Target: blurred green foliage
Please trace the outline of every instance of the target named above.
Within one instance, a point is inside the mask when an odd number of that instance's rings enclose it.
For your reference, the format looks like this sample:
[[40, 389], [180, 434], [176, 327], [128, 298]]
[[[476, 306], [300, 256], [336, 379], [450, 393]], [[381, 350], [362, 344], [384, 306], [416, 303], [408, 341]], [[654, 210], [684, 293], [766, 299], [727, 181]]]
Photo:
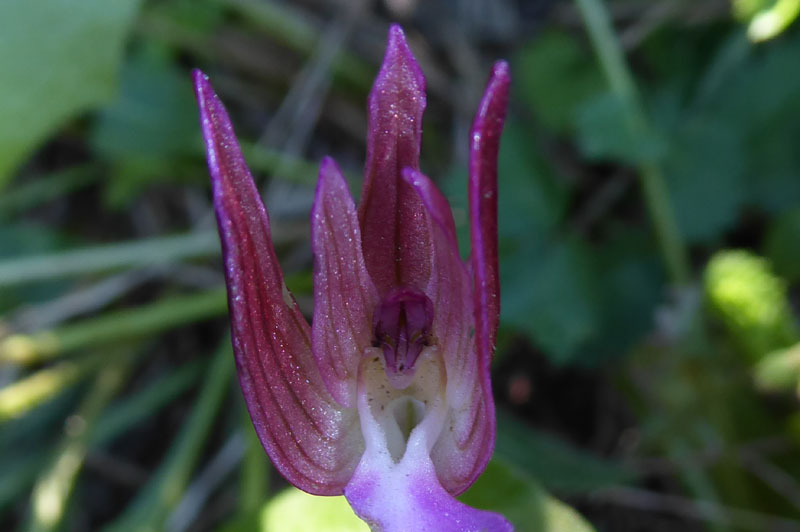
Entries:
[[541, 34], [532, 42], [528, 43], [519, 51], [515, 64], [516, 92], [522, 97], [544, 126], [560, 133], [574, 132], [576, 108], [590, 97], [604, 90], [605, 84], [600, 68], [578, 40], [566, 33], [552, 30]]
[[[790, 25], [800, 11], [800, 0], [733, 0], [729, 10], [699, 17], [700, 2], [633, 2], [563, 2], [550, 18], [495, 39], [509, 56], [515, 81], [499, 162], [502, 316], [495, 388], [501, 400], [496, 457], [462, 501], [506, 514], [521, 531], [623, 531], [599, 518], [595, 528], [551, 492], [592, 512], [606, 504], [641, 506], [706, 522], [711, 531], [800, 529], [800, 461], [797, 405], [800, 359], [796, 303], [800, 263], [800, 30]], [[0, 529], [77, 530], [95, 505], [111, 508], [86, 526], [109, 531], [178, 530], [176, 513], [200, 530], [364, 530], [342, 498], [317, 498], [272, 481], [266, 459], [236, 396], [217, 253], [208, 202], [207, 174], [188, 71], [198, 65], [211, 73], [231, 111], [248, 161], [275, 203], [273, 235], [287, 270], [287, 283], [307, 311], [313, 289], [305, 221], [320, 155], [331, 152], [357, 181], [363, 155], [364, 103], [384, 39], [378, 10], [329, 66], [330, 80], [312, 140], [297, 151], [264, 145], [259, 137], [311, 62], [336, 9], [318, 11], [306, 4], [255, 0], [3, 1], [0, 8], [0, 420]], [[464, 56], [440, 45], [428, 26], [408, 20], [412, 45], [424, 60], [430, 86], [423, 167], [444, 170], [439, 182], [454, 206], [460, 243], [468, 244], [465, 161], [447, 143], [454, 135], [466, 147], [459, 84], [471, 78], [472, 61], [497, 57], [476, 34], [463, 35]], [[674, 221], [690, 279], [677, 279], [660, 237], [665, 222], [653, 208], [653, 194]], [[536, 379], [577, 371], [619, 395], [618, 405], [581, 380], [561, 395]], [[111, 478], [114, 465], [134, 478], [109, 500], [98, 495], [98, 469]], [[213, 477], [225, 440], [244, 434], [232, 466]], [[556, 433], [530, 424], [561, 418]], [[614, 23], [617, 34], [603, 35], [603, 21]]]
[[145, 187], [156, 180], [160, 182], [196, 179], [203, 174], [195, 163], [201, 145], [191, 84], [185, 73], [175, 67], [173, 58], [163, 48], [138, 51], [123, 67], [120, 78], [120, 90], [115, 101], [100, 112], [91, 133], [91, 144], [100, 159], [109, 162], [112, 167], [105, 196], [112, 205], [124, 206]]
[[771, 351], [788, 346], [800, 339], [800, 333], [788, 303], [785, 282], [771, 272], [767, 261], [746, 251], [740, 250], [717, 254], [708, 264], [705, 275], [705, 291], [714, 311], [718, 313], [730, 333], [737, 341], [740, 349], [753, 361], [757, 361]]
[[786, 29], [800, 14], [800, 1], [796, 0], [733, 0], [734, 15], [742, 21], [748, 22], [748, 37], [754, 41], [761, 41], [774, 38]]

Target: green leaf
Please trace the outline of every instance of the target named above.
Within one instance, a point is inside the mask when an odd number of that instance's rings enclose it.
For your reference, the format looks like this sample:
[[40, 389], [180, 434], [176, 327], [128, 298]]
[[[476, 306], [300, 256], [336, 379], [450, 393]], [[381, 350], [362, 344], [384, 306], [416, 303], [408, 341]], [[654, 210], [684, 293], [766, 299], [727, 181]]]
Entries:
[[261, 532], [310, 532], [369, 532], [369, 527], [360, 519], [354, 513], [344, 496], [324, 497], [310, 495], [294, 487], [289, 487], [268, 502], [263, 508], [261, 516]]
[[0, 147], [0, 188], [4, 185], [10, 175], [29, 153], [71, 117], [110, 98], [113, 94], [115, 73], [123, 49], [124, 39], [139, 5], [140, 0], [84, 0], [77, 2], [70, 0], [3, 0], [0, 4], [0, 69], [3, 79], [0, 89]]
[[566, 33], [551, 31], [543, 34], [520, 51], [514, 62], [514, 70], [519, 89], [518, 96], [521, 100], [528, 104], [537, 117], [549, 128], [561, 132], [573, 128], [575, 106], [605, 87], [605, 82], [601, 72], [589, 49], [585, 48], [572, 36]]
[[194, 155], [197, 150], [197, 143], [200, 139], [198, 127], [197, 110], [189, 77], [173, 67], [169, 58], [154, 51], [135, 55], [122, 68], [119, 94], [112, 104], [101, 111], [92, 133], [92, 145], [104, 158], [111, 159], [141, 157], [168, 157], [178, 155]]
[[737, 222], [739, 211], [748, 196], [743, 170], [746, 163], [743, 158], [744, 148], [739, 132], [729, 127], [700, 117], [693, 120], [687, 120], [671, 135], [674, 140], [664, 167], [667, 184], [680, 231], [689, 242], [708, 242], [714, 240]]
[[224, 23], [226, 12], [226, 2], [219, 1], [201, 2], [194, 0], [171, 0], [167, 2], [149, 3], [147, 13], [170, 21], [178, 27], [199, 32], [202, 34], [211, 35], [220, 30], [220, 26]]
[[120, 96], [101, 112], [91, 134], [91, 142], [95, 150], [102, 158], [111, 162], [112, 174], [105, 194], [111, 205], [120, 206], [125, 204], [145, 186], [156, 180], [162, 182], [167, 178], [174, 180], [181, 177], [202, 177], [202, 172], [186, 172], [187, 160], [193, 158], [200, 150], [201, 142], [197, 119], [197, 111], [189, 76], [175, 68], [169, 58], [159, 50], [151, 49], [137, 54], [122, 68]]
[[[753, 123], [748, 130], [749, 163], [747, 167], [747, 191], [751, 197], [750, 202], [770, 212], [777, 213], [793, 208], [800, 202], [800, 179], [798, 179], [798, 168], [800, 168], [800, 152], [797, 148], [796, 139], [800, 138], [800, 107], [795, 100], [794, 105], [788, 104], [779, 106], [774, 116], [760, 123]], [[800, 82], [795, 87], [800, 93]]]
[[591, 532], [595, 529], [568, 506], [552, 497], [534, 480], [498, 459], [493, 459], [482, 475], [470, 489], [459, 498], [468, 505], [501, 513], [515, 525], [516, 532]]
[[[564, 183], [548, 166], [535, 144], [533, 133], [520, 122], [512, 120], [505, 127], [498, 160], [499, 190], [499, 231], [502, 238], [522, 238], [528, 240], [537, 236], [543, 238], [546, 231], [553, 230], [562, 219], [567, 209], [568, 191]], [[462, 184], [465, 195], [466, 191], [466, 179]]]
[[[736, 57], [736, 62], [725, 69], [725, 75], [721, 76], [696, 104], [694, 113], [689, 120], [701, 124], [707, 135], [696, 137], [699, 162], [706, 161], [705, 168], [718, 167], [722, 171], [744, 172], [745, 196], [747, 204], [771, 212], [779, 212], [796, 206], [800, 200], [800, 182], [797, 178], [797, 169], [800, 165], [800, 154], [796, 140], [800, 135], [800, 99], [796, 98], [800, 90], [800, 71], [795, 67], [800, 49], [800, 33], [791, 32], [783, 38], [756, 48], [751, 47], [747, 53]], [[716, 206], [703, 202], [703, 209]], [[730, 199], [721, 198], [724, 203]]]
[[501, 241], [501, 286], [514, 288], [502, 292], [501, 320], [529, 333], [535, 342], [557, 363], [567, 363], [573, 361], [581, 345], [597, 332], [599, 324], [599, 310], [596, 304], [597, 279], [593, 267], [591, 252], [582, 240], [566, 237], [554, 242], [538, 246], [532, 241], [519, 240], [514, 249], [504, 249]]
[[262, 528], [260, 519], [258, 515], [253, 516], [237, 516], [232, 518], [215, 529], [218, 532], [250, 532], [262, 530], [268, 532], [266, 528]]
[[626, 104], [614, 93], [604, 92], [581, 104], [576, 112], [577, 140], [582, 151], [589, 159], [608, 160], [618, 160], [628, 164], [635, 165], [654, 161], [662, 157], [666, 149], [664, 141], [654, 132], [637, 131], [632, 127]]
[[626, 355], [630, 347], [642, 339], [654, 326], [656, 308], [665, 294], [665, 275], [652, 238], [648, 230], [644, 228], [633, 228], [613, 224], [607, 231], [608, 237], [594, 249], [594, 269], [598, 284], [598, 307], [602, 309], [599, 317], [600, 323], [594, 336], [581, 349], [581, 356], [577, 363], [585, 365], [591, 365]]

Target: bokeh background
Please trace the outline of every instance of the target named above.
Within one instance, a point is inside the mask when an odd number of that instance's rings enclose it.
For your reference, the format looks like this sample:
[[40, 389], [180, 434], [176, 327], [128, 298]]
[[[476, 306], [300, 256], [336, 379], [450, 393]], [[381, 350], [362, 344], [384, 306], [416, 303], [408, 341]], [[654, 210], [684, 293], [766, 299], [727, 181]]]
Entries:
[[496, 454], [485, 475], [462, 498], [471, 504], [504, 512], [523, 532], [800, 531], [800, 460], [798, 284], [800, 277], [800, 28], [793, 26], [800, 0], [297, 0], [3, 0], [0, 4], [0, 530], [345, 532], [364, 530], [341, 498], [313, 498], [289, 487], [270, 466], [250, 427], [234, 375], [218, 246], [190, 71], [202, 67], [226, 103], [272, 217], [273, 235], [290, 286], [307, 315], [313, 307], [308, 218], [319, 159], [332, 154], [344, 168], [356, 195], [360, 189], [366, 130], [365, 102], [392, 20], [401, 23], [429, 81], [421, 166], [448, 193], [462, 235], [467, 227], [465, 164], [468, 130], [492, 61], [508, 58], [515, 79], [500, 161], [502, 324], [492, 375], [500, 419]]

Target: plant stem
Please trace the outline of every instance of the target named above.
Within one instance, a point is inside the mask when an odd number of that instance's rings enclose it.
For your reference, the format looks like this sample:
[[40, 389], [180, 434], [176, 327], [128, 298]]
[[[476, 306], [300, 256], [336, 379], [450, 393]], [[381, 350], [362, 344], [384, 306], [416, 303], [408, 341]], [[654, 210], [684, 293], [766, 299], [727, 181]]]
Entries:
[[65, 277], [88, 273], [93, 273], [133, 267], [142, 267], [168, 263], [186, 259], [217, 255], [219, 251], [219, 241], [216, 231], [204, 231], [179, 235], [82, 248], [68, 251], [13, 259], [0, 262], [0, 286]]
[[[589, 34], [590, 39], [604, 71], [612, 92], [618, 97], [625, 107], [629, 127], [634, 135], [650, 135], [650, 128], [636, 86], [615, 33], [603, 0], [575, 0]], [[678, 229], [668, 192], [661, 169], [655, 161], [638, 164], [638, 170], [643, 189], [645, 200], [671, 281], [676, 285], [681, 286], [688, 284], [690, 268], [686, 249]]]
[[100, 172], [96, 165], [85, 164], [43, 175], [5, 191], [0, 198], [0, 219], [8, 219], [18, 213], [59, 197], [65, 195], [98, 179]]
[[0, 364], [7, 362], [22, 364], [29, 364], [54, 358], [63, 353], [79, 350], [89, 346], [107, 343], [114, 343], [160, 332], [186, 324], [222, 315], [227, 311], [227, 301], [224, 289], [215, 289], [203, 293], [172, 297], [135, 308], [117, 311], [45, 332], [30, 335], [16, 334], [0, 340]]

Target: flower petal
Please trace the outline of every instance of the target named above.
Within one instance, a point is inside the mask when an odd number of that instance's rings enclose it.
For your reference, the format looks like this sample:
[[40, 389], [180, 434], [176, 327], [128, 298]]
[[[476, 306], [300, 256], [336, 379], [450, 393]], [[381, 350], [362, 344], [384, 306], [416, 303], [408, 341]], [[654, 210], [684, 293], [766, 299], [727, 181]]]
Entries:
[[469, 167], [469, 196], [472, 252], [471, 259], [474, 281], [474, 301], [476, 328], [476, 341], [483, 364], [488, 364], [493, 355], [499, 318], [500, 297], [498, 261], [497, 197], [497, 162], [500, 138], [505, 118], [510, 80], [509, 65], [501, 60], [495, 64], [472, 127]]
[[344, 178], [333, 160], [327, 157], [322, 161], [312, 215], [312, 248], [315, 256], [314, 271], [314, 315], [312, 323], [312, 345], [317, 364], [332, 396], [344, 407], [355, 407], [356, 383], [359, 362], [364, 351], [372, 343], [372, 313], [378, 302], [377, 292], [367, 271], [362, 253], [361, 238], [355, 206]]
[[382, 66], [369, 97], [369, 131], [367, 141], [367, 157], [359, 218], [362, 230], [362, 242], [367, 268], [381, 296], [394, 286], [407, 285], [422, 289], [429, 275], [430, 238], [419, 198], [401, 178], [401, 172], [404, 167], [418, 168], [421, 136], [422, 117], [426, 102], [424, 77], [406, 42], [401, 28], [395, 24], [390, 29], [388, 46]]
[[459, 494], [468, 488], [484, 469], [493, 451], [496, 432], [494, 406], [488, 365], [478, 358], [475, 344], [472, 281], [458, 253], [451, 211], [446, 199], [425, 175], [408, 168], [404, 173], [404, 177], [418, 193], [430, 217], [434, 251], [431, 277], [425, 292], [434, 304], [434, 321], [432, 329], [445, 364], [447, 377], [447, 417], [444, 428], [431, 454], [441, 485], [450, 493]]
[[287, 289], [271, 240], [267, 214], [242, 156], [226, 111], [203, 74], [195, 70], [194, 79], [211, 176], [214, 203], [222, 244], [234, 350], [241, 385], [250, 414], [262, 444], [278, 470], [297, 487], [314, 494], [340, 494], [352, 473], [364, 448], [355, 410], [341, 410], [327, 392], [311, 351], [310, 328]]

